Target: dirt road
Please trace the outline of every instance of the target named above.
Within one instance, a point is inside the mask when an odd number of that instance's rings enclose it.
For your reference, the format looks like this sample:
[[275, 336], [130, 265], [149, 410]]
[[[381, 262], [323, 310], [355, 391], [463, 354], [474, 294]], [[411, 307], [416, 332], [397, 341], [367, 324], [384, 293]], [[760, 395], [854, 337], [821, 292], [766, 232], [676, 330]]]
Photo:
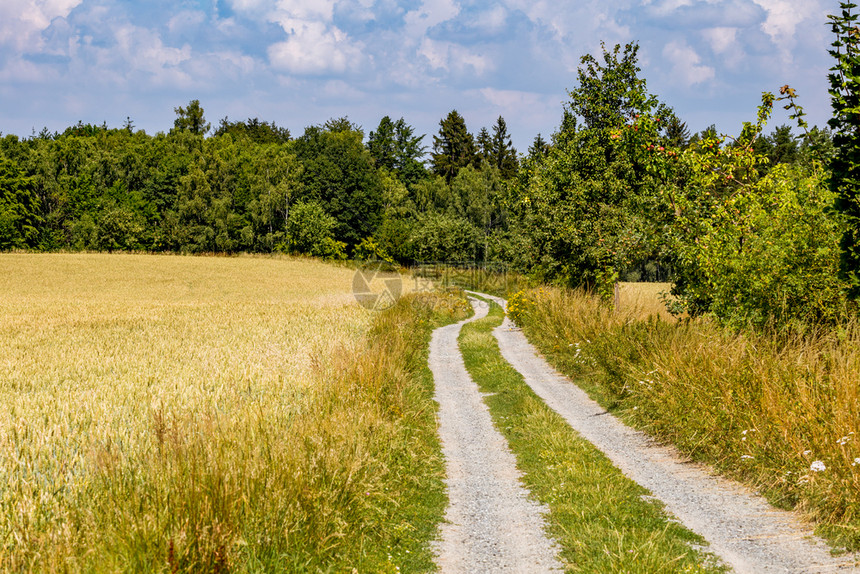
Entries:
[[520, 482], [515, 459], [502, 435], [494, 428], [489, 411], [477, 386], [467, 372], [456, 341], [463, 323], [487, 316], [487, 303], [472, 302], [476, 312], [472, 319], [437, 329], [433, 334], [430, 346], [429, 362], [436, 386], [436, 399], [439, 404], [439, 430], [446, 462], [449, 503], [437, 550], [438, 564], [443, 574], [476, 573], [514, 573], [531, 574], [560, 571], [560, 566], [555, 560], [556, 549], [544, 532], [543, 514], [547, 510], [527, 498], [528, 494]]

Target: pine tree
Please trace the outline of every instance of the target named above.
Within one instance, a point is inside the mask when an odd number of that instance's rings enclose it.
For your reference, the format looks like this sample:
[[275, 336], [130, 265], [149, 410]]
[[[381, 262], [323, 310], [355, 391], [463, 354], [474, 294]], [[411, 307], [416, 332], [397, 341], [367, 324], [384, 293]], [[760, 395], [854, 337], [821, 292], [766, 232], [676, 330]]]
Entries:
[[493, 148], [493, 142], [488, 130], [483, 126], [477, 138], [477, 148], [482, 160], [492, 164]]
[[669, 145], [673, 147], [684, 148], [687, 146], [690, 140], [690, 132], [686, 122], [681, 121], [677, 116], [672, 115], [669, 119], [665, 128], [664, 135]]
[[837, 195], [836, 206], [847, 218], [849, 225], [841, 240], [842, 256], [841, 275], [850, 282], [853, 297], [860, 297], [860, 147], [856, 146], [860, 138], [860, 116], [857, 112], [860, 107], [860, 35], [857, 31], [858, 25], [858, 16], [853, 10], [858, 6], [851, 2], [840, 2], [841, 15], [830, 15], [832, 31], [836, 37], [829, 52], [837, 61], [828, 77], [831, 85], [829, 91], [832, 100], [833, 116], [828, 123], [832, 131], [835, 154], [830, 163], [831, 170], [830, 187]]
[[421, 160], [425, 154], [425, 147], [421, 145], [424, 135], [414, 136], [414, 128], [407, 124], [402, 117], [394, 123], [389, 116], [385, 116], [381, 121], [376, 131], [370, 133], [367, 145], [369, 151], [377, 167], [384, 168], [398, 177], [401, 182], [409, 186], [426, 176], [426, 170]]
[[428, 175], [423, 160], [427, 149], [422, 143], [424, 135], [414, 136], [414, 128], [405, 122], [402, 116], [395, 124], [396, 151], [395, 156], [395, 172], [403, 183], [410, 187]]
[[529, 157], [534, 158], [540, 155], [545, 157], [549, 152], [550, 148], [550, 144], [544, 139], [539, 132], [534, 139], [532, 144], [529, 148]]
[[449, 184], [461, 168], [474, 164], [477, 156], [474, 138], [468, 131], [464, 119], [456, 110], [452, 110], [445, 119], [441, 120], [439, 135], [434, 137], [434, 152], [432, 156], [432, 165], [434, 173], [443, 176]]
[[388, 115], [382, 118], [376, 131], [371, 131], [369, 135], [367, 146], [370, 153], [377, 167], [385, 168], [390, 171], [394, 171], [395, 167], [397, 151], [397, 142], [395, 138], [395, 124]]
[[494, 166], [498, 168], [503, 179], [509, 179], [516, 176], [518, 168], [518, 160], [517, 153], [511, 142], [511, 137], [508, 133], [506, 123], [502, 116], [499, 116], [493, 128], [493, 133], [491, 143], [490, 163]]

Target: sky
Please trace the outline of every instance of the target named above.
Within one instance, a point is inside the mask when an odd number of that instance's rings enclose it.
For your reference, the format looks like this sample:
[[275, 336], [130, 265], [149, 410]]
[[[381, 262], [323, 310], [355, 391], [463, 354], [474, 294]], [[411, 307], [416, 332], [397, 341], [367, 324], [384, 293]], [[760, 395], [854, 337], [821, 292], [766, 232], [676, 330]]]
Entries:
[[[370, 133], [384, 116], [406, 119], [429, 147], [443, 117], [457, 108], [474, 134], [503, 115], [518, 151], [525, 152], [538, 132], [547, 137], [558, 127], [582, 54], [600, 54], [601, 44], [639, 42], [639, 61], [650, 92], [672, 107], [695, 133], [715, 123], [719, 132], [737, 134], [743, 121], [753, 121], [763, 91], [776, 92], [785, 83], [795, 88], [812, 124], [824, 125], [831, 114], [826, 77], [833, 60], [827, 51], [832, 40], [827, 15], [840, 7], [833, 0], [225, 0], [0, 0], [0, 132], [25, 137], [44, 128], [57, 132], [80, 121], [120, 128], [129, 117], [135, 126], [152, 134], [172, 128], [176, 108], [198, 98], [214, 128], [226, 116], [232, 121], [256, 118], [286, 127], [297, 137], [307, 126], [345, 115]], [[778, 111], [769, 126], [789, 123], [787, 112]]]

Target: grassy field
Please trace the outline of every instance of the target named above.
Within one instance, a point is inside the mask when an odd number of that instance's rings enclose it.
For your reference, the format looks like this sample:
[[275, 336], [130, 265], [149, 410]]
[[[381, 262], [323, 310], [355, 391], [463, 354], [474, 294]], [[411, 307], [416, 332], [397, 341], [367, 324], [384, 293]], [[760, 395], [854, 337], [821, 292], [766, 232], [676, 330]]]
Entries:
[[427, 543], [445, 506], [432, 409], [432, 385], [421, 371], [430, 326], [465, 314], [462, 303], [450, 297], [423, 296], [422, 304], [375, 315], [356, 305], [351, 293], [353, 271], [309, 261], [272, 258], [203, 258], [133, 255], [30, 255], [0, 254], [0, 568], [13, 571], [200, 572], [352, 569], [394, 572], [401, 562], [416, 570], [432, 569]]
[[818, 531], [837, 545], [860, 550], [860, 410], [860, 329], [857, 324], [791, 337], [770, 333], [735, 332], [706, 319], [687, 321], [664, 320], [655, 310], [654, 286], [646, 285], [646, 291], [634, 285], [623, 288], [620, 309], [614, 310], [583, 293], [554, 288], [526, 290], [522, 323], [528, 336], [557, 368], [574, 378], [594, 398], [632, 424], [676, 445], [693, 458], [711, 463], [722, 472], [751, 484], [779, 506], [799, 509], [820, 525]]

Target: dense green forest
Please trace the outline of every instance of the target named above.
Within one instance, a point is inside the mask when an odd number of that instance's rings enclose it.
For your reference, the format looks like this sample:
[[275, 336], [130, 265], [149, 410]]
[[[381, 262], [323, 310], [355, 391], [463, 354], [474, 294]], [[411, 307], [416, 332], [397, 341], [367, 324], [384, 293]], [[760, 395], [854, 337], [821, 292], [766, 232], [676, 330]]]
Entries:
[[[679, 311], [710, 312], [730, 322], [839, 321], [857, 290], [857, 151], [856, 79], [851, 75], [858, 43], [850, 5], [841, 17], [832, 17], [835, 64], [831, 78], [834, 112], [830, 130], [807, 127], [794, 90], [785, 85], [778, 95], [764, 93], [761, 107], [735, 136], [719, 136], [713, 127], [694, 135], [670, 107], [649, 91], [637, 63], [638, 45], [604, 47], [601, 54], [584, 56], [558, 128], [546, 141], [539, 133], [526, 153], [517, 154], [503, 117], [474, 135], [456, 109], [443, 118], [431, 144], [402, 118], [384, 117], [369, 135], [346, 117], [307, 127], [299, 137], [267, 120], [223, 121], [213, 130], [198, 100], [177, 108], [173, 129], [153, 135], [135, 129], [130, 118], [121, 129], [78, 123], [62, 133], [0, 137], [0, 249], [182, 252], [186, 253], [287, 252], [331, 258], [382, 259], [403, 264], [419, 261], [494, 261], [542, 280], [589, 287], [605, 293], [618, 278], [649, 277], [657, 268], [672, 269]], [[782, 125], [767, 133], [766, 124], [777, 104], [789, 110], [794, 126]]]
[[518, 160], [503, 118], [474, 138], [456, 110], [443, 120], [428, 166], [427, 148], [406, 122], [385, 117], [369, 135], [346, 118], [332, 119], [293, 138], [288, 130], [258, 119], [233, 122], [226, 118], [213, 131], [198, 100], [184, 108], [179, 106], [173, 130], [153, 135], [134, 130], [130, 121], [122, 129], [78, 123], [61, 133], [43, 133], [24, 140], [9, 134], [0, 140], [0, 248], [42, 250], [126, 250], [229, 253], [286, 251], [333, 258], [381, 256], [405, 263], [417, 259], [483, 259], [488, 256], [487, 237], [505, 226], [500, 204], [503, 185], [517, 175]]

